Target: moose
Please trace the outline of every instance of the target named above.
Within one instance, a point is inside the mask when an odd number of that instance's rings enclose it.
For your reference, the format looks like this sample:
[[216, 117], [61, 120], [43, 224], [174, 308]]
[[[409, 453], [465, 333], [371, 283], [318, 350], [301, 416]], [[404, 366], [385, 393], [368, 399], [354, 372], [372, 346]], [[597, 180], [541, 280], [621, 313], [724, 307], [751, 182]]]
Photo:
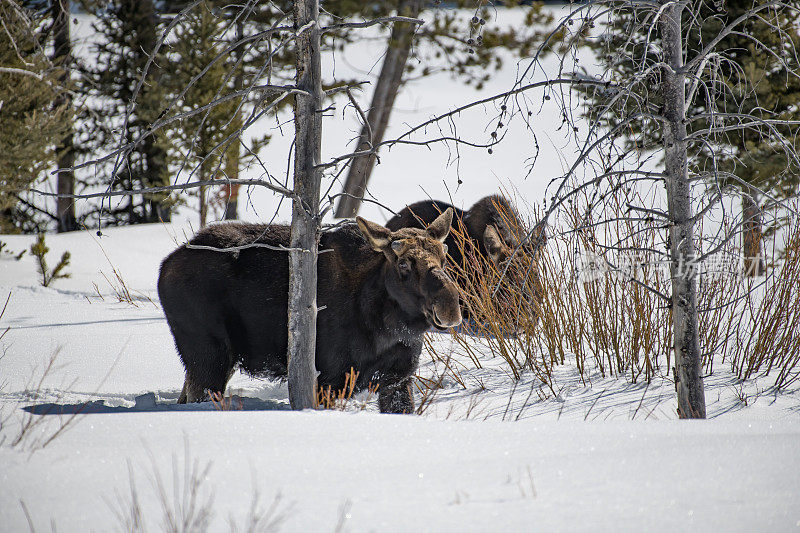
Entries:
[[[321, 235], [319, 247], [317, 299], [320, 310], [318, 314], [315, 361], [319, 385], [337, 390], [345, 388], [345, 376], [356, 372], [356, 389], [378, 388], [378, 402], [381, 413], [413, 413], [412, 377], [417, 368], [425, 331], [432, 327], [445, 329], [461, 323], [458, 289], [443, 268], [446, 253], [444, 245], [452, 224], [453, 210], [448, 208], [422, 228], [402, 228], [395, 231], [361, 218]], [[185, 371], [185, 381], [178, 403], [203, 401], [211, 393], [223, 393], [236, 367], [256, 377], [280, 378], [287, 375], [289, 261], [286, 250], [290, 237], [290, 226], [240, 223], [222, 223], [202, 229], [188, 242], [164, 258], [158, 282], [159, 297]]]
[[[498, 271], [502, 271], [515, 254], [526, 254], [534, 263], [508, 271], [504, 284], [507, 291], [526, 287], [526, 294], [532, 295], [528, 299], [541, 300], [542, 294], [541, 283], [535, 260], [545, 243], [545, 234], [543, 228], [538, 228], [526, 239], [527, 230], [519, 214], [506, 198], [500, 195], [491, 195], [481, 199], [466, 211], [457, 208], [446, 202], [435, 200], [423, 200], [406, 206], [385, 224], [392, 232], [404, 228], [422, 228], [447, 210], [453, 209], [452, 229], [463, 236], [460, 244], [451, 231], [445, 242], [451, 262], [461, 268], [471, 268], [465, 264], [463, 251], [471, 248], [490, 261]], [[454, 275], [462, 291], [470, 291], [469, 283], [463, 275]], [[469, 311], [466, 307], [461, 311], [465, 318], [469, 318]], [[528, 310], [535, 315], [536, 305], [531, 305]], [[466, 305], [466, 301], [462, 300], [462, 305]]]

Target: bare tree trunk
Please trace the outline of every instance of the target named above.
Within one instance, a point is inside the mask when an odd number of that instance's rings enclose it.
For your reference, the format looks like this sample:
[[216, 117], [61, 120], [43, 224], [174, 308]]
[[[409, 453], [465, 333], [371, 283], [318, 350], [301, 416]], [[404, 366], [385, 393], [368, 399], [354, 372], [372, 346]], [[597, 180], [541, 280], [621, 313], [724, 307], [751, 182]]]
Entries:
[[[59, 81], [62, 86], [66, 85], [69, 78], [71, 66], [71, 51], [69, 5], [69, 0], [53, 0], [51, 7], [52, 11], [54, 42], [53, 61], [62, 71]], [[58, 223], [58, 232], [73, 231], [77, 229], [74, 200], [70, 198], [58, 198], [56, 208]], [[73, 131], [70, 123], [70, 129], [57, 147], [58, 158], [57, 165], [59, 170], [74, 167]], [[57, 175], [57, 193], [62, 194], [74, 194], [74, 171], [61, 170]], [[55, 104], [56, 108], [71, 103], [71, 98], [66, 91], [61, 91], [56, 99]]]
[[[198, 140], [197, 144], [199, 147], [197, 156], [200, 161], [197, 172], [199, 181], [203, 182], [210, 178], [213, 179], [213, 176], [207, 176], [207, 169], [208, 163], [204, 161], [207, 155], [206, 149], [207, 145], [205, 130], [202, 125], [198, 135]], [[200, 186], [198, 190], [199, 202], [199, 219], [200, 228], [206, 227], [208, 214], [208, 209], [207, 186]]]
[[671, 260], [673, 333], [676, 362], [675, 378], [678, 403], [678, 413], [681, 418], [705, 418], [706, 413], [699, 342], [695, 254], [693, 235], [693, 219], [687, 155], [686, 127], [685, 76], [683, 69], [681, 14], [685, 6], [678, 2], [670, 2], [665, 9], [660, 23], [666, 66], [663, 70], [662, 85], [665, 109], [664, 143], [667, 198], [670, 221], [670, 252]]
[[[224, 220], [234, 220], [238, 219], [238, 196], [240, 188], [240, 184], [229, 184], [224, 186], [224, 194], [226, 199], [224, 215]], [[228, 174], [231, 179], [238, 179], [238, 168], [237, 171]], [[238, 153], [238, 145], [236, 149]]]
[[[224, 220], [234, 220], [238, 218], [238, 197], [240, 185], [236, 184], [228, 184], [224, 187], [225, 205]], [[238, 179], [239, 175], [240, 161], [241, 155], [239, 138], [236, 138], [227, 151], [227, 174], [229, 179]], [[244, 71], [243, 66], [240, 62], [242, 58], [243, 49], [240, 45], [235, 51], [235, 62], [238, 66], [238, 70], [234, 78], [234, 90], [239, 91], [243, 88], [244, 80]], [[236, 27], [235, 40], [239, 41], [243, 38], [244, 28], [244, 21], [240, 18], [237, 22]], [[237, 117], [236, 122], [237, 126], [241, 126], [241, 120]], [[237, 113], [241, 115], [241, 109]]]
[[[199, 206], [199, 219], [200, 228], [205, 227], [207, 222], [207, 213], [206, 190], [206, 186], [200, 186], [198, 192], [200, 205]], [[198, 175], [200, 181], [205, 181], [205, 177], [204, 172], [200, 170]]]
[[[393, 27], [392, 33], [387, 47], [386, 56], [376, 85], [367, 119], [369, 126], [364, 125], [358, 141], [358, 150], [366, 150], [383, 140], [395, 99], [398, 93], [411, 48], [415, 26], [412, 24], [396, 22]], [[356, 158], [352, 162], [343, 189], [346, 195], [340, 197], [334, 216], [338, 218], [353, 218], [358, 212], [368, 181], [377, 158], [373, 155]], [[398, 15], [403, 16], [416, 17], [422, 9], [423, 2], [419, 0], [400, 0], [398, 7]]]
[[761, 214], [757, 196], [749, 191], [741, 191], [743, 219], [744, 223], [742, 236], [744, 263], [744, 275], [750, 277], [763, 276], [766, 271], [761, 245], [763, 237]]
[[297, 93], [295, 107], [295, 129], [294, 194], [291, 233], [291, 249], [289, 253], [288, 338], [288, 383], [290, 404], [293, 409], [315, 408], [317, 397], [317, 375], [315, 364], [317, 306], [317, 263], [320, 226], [319, 205], [321, 169], [317, 166], [321, 160], [322, 115], [320, 111], [322, 99], [320, 44], [320, 32], [317, 24], [319, 13], [319, 0], [294, 0], [294, 20], [296, 28], [301, 29], [308, 23], [313, 23], [313, 27], [302, 32], [297, 39], [296, 87], [307, 94]]

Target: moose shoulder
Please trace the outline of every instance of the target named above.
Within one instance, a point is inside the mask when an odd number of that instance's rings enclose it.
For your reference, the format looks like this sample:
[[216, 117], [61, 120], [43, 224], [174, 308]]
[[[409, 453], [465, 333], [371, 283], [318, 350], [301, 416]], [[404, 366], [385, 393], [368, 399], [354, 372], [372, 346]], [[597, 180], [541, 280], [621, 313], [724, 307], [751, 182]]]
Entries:
[[[423, 229], [407, 228], [395, 232], [363, 219], [322, 235], [318, 265], [317, 301], [319, 306], [315, 360], [319, 386], [341, 389], [351, 368], [358, 373], [356, 388], [378, 385], [381, 412], [411, 412], [414, 404], [409, 384], [417, 366], [424, 333], [431, 326], [446, 328], [461, 322], [457, 288], [442, 268], [445, 256], [443, 244], [451, 227], [452, 211], [446, 211]], [[287, 375], [288, 253], [273, 248], [289, 246], [289, 226], [228, 223], [203, 228], [189, 243], [170, 254], [162, 264], [158, 284], [159, 297], [187, 374], [179, 402], [202, 401], [209, 392], [223, 392], [236, 366], [255, 376], [278, 377]], [[240, 250], [221, 252], [204, 247], [219, 249], [245, 247]]]

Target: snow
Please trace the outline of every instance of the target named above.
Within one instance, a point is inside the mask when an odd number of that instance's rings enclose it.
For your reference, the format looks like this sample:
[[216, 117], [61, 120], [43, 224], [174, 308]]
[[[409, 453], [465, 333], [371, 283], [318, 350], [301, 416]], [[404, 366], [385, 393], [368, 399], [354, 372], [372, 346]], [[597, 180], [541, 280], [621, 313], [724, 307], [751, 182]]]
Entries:
[[783, 531], [795, 528], [799, 519], [797, 442], [800, 425], [740, 424], [733, 421], [637, 423], [541, 423], [453, 422], [367, 413], [218, 412], [211, 413], [92, 415], [52, 446], [31, 456], [3, 449], [4, 481], [0, 487], [0, 518], [9, 530], [26, 529], [17, 500], [24, 499], [39, 529], [54, 517], [60, 531], [106, 530], [112, 522], [111, 506], [128, 496], [128, 460], [132, 465], [143, 508], [154, 511], [148, 518], [155, 525], [161, 514], [152, 472], [154, 463], [171, 497], [173, 463], [182, 475], [185, 450], [202, 465], [213, 462], [202, 489], [214, 492], [215, 531], [230, 514], [242, 522], [256, 488], [264, 505], [280, 494], [280, 508], [289, 509], [282, 531], [334, 531], [342, 504], [350, 502], [346, 526], [349, 531], [484, 531], [488, 530], [663, 531]]
[[[54, 523], [59, 531], [109, 530], [121, 524], [115, 510], [130, 507], [130, 467], [148, 532], [161, 528], [162, 499], [170, 509], [183, 492], [185, 462], [211, 465], [199, 488], [203, 498], [213, 493], [211, 531], [229, 529], [229, 518], [242, 529], [256, 493], [261, 508], [268, 508], [279, 494], [280, 531], [334, 530], [341, 519], [347, 531], [539, 530], [616, 531], [722, 530], [726, 531], [791, 530], [800, 524], [800, 394], [770, 392], [768, 377], [738, 385], [722, 364], [706, 379], [709, 420], [698, 422], [675, 421], [674, 387], [669, 379], [656, 379], [649, 385], [593, 375], [591, 386], [583, 386], [572, 366], [557, 369], [558, 397], [542, 400], [529, 392], [538, 384], [526, 373], [516, 387], [499, 361], [488, 359], [477, 369], [465, 359], [461, 376], [467, 388], [448, 380], [423, 416], [382, 415], [362, 396], [350, 412], [290, 412], [285, 384], [235, 375], [231, 384], [234, 411], [218, 412], [212, 404], [174, 406], [184, 376], [158, 302], [154, 284], [160, 260], [174, 247], [179, 226], [149, 225], [105, 230], [102, 238], [89, 231], [46, 237], [53, 258], [67, 248], [72, 252], [71, 278], [56, 281], [48, 288], [38, 286], [32, 257], [0, 259], [0, 296], [12, 294], [0, 326], [11, 328], [0, 341], [0, 405], [6, 421], [0, 433], [7, 440], [0, 448], [0, 523], [3, 531], [28, 531], [23, 501], [37, 531]], [[47, 414], [22, 446], [9, 446], [32, 403]], [[105, 279], [114, 267], [136, 298], [131, 303], [118, 301]], [[77, 410], [81, 412], [66, 430], [43, 449], [29, 450], [40, 436], [48, 437]], [[56, 365], [34, 398], [35, 382], [56, 350]], [[429, 379], [441, 371], [425, 351], [419, 373]], [[13, 251], [32, 244], [33, 236], [2, 236]], [[451, 342], [447, 335], [434, 334], [434, 342], [445, 351]], [[167, 497], [159, 496], [158, 479]]]
[[[790, 531], [800, 527], [800, 396], [797, 389], [773, 392], [769, 375], [739, 384], [724, 363], [705, 379], [709, 420], [688, 422], [676, 420], [674, 386], [667, 375], [646, 384], [592, 374], [586, 386], [570, 363], [555, 369], [557, 395], [540, 396], [538, 382], [526, 373], [516, 385], [499, 360], [486, 358], [478, 369], [464, 356], [459, 361], [464, 387], [448, 378], [423, 416], [380, 415], [365, 394], [358, 397], [347, 411], [289, 412], [286, 385], [235, 374], [230, 385], [232, 411], [218, 411], [212, 404], [174, 405], [183, 382], [183, 371], [158, 302], [155, 286], [160, 260], [191, 234], [196, 214], [183, 212], [173, 223], [86, 231], [46, 236], [51, 265], [66, 250], [71, 251], [70, 277], [41, 288], [32, 257], [0, 256], [0, 305], [11, 295], [0, 325], [0, 376], [0, 531], [30, 531], [25, 508], [36, 531], [52, 528], [64, 533], [126, 529], [118, 515], [131, 510], [131, 485], [135, 488], [146, 531], [162, 530], [162, 515], [183, 503], [193, 464], [201, 472], [197, 505], [210, 513], [210, 531], [244, 530], [253, 504], [265, 510], [274, 503], [281, 531], [484, 531], [488, 530], [623, 531]], [[525, 160], [532, 155], [529, 135], [512, 136], [491, 156], [462, 149], [460, 163], [447, 166], [447, 152], [398, 148], [383, 155], [371, 192], [395, 209], [429, 194], [446, 199], [450, 188], [455, 202], [463, 206], [510, 183], [529, 204], [541, 199], [548, 180], [560, 172], [557, 110], [546, 107], [538, 117], [545, 151], [530, 178], [525, 179]], [[402, 97], [394, 131], [477, 95], [442, 76], [414, 84]], [[328, 117], [326, 154], [338, 154], [354, 127]], [[376, 62], [365, 50], [356, 51], [336, 66], [342, 77]], [[246, 217], [252, 221], [272, 214], [276, 199], [255, 193]], [[481, 94], [507, 89], [516, 72], [512, 63]], [[263, 159], [285, 163], [287, 140], [275, 138]], [[486, 109], [460, 123], [465, 129], [481, 132], [493, 110]], [[34, 237], [3, 235], [0, 239], [16, 253], [29, 247]], [[443, 370], [424, 351], [419, 376], [433, 378]], [[11, 446], [25, 421], [38, 421], [21, 445]], [[433, 344], [444, 353], [453, 344], [448, 335], [432, 334]], [[381, 222], [388, 214], [368, 205], [364, 215]], [[43, 448], [38, 446], [65, 423], [67, 429]], [[54, 353], [56, 362], [39, 386], [38, 381]], [[467, 184], [455, 191], [455, 176], [460, 172]], [[116, 297], [128, 290], [130, 300]]]

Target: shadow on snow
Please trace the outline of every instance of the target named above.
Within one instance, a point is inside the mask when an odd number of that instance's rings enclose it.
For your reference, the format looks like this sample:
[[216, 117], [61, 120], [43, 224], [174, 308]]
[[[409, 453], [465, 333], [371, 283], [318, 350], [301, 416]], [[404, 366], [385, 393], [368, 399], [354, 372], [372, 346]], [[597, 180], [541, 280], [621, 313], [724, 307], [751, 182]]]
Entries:
[[[200, 403], [177, 404], [177, 393], [173, 398], [159, 399], [153, 392], [140, 395], [135, 397], [133, 406], [115, 406], [107, 405], [103, 399], [88, 402], [68, 404], [50, 403], [42, 403], [28, 406], [21, 408], [30, 413], [40, 415], [88, 414], [131, 413], [154, 412], [221, 411], [220, 404], [209, 401]], [[238, 411], [275, 411], [290, 410], [288, 403], [270, 399], [263, 399], [233, 395], [224, 399], [225, 410]]]

